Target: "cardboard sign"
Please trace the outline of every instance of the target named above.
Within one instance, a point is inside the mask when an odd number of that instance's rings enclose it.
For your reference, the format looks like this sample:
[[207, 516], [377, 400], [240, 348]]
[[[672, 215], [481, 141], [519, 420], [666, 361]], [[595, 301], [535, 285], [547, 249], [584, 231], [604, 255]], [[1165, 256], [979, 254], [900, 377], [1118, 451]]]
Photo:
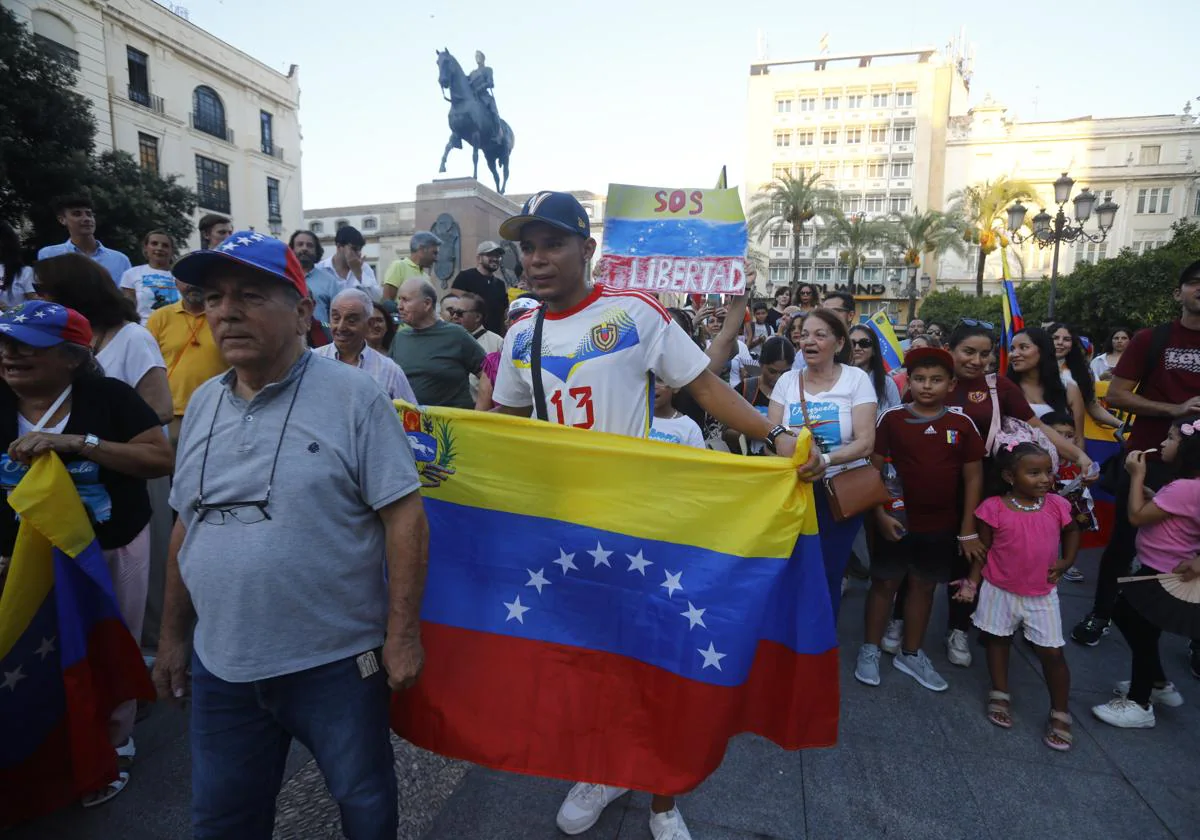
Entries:
[[608, 191], [602, 252], [594, 273], [599, 281], [612, 288], [641, 290], [654, 293], [677, 292], [696, 294], [743, 294], [746, 287], [744, 258], [747, 245], [747, 227], [737, 189], [674, 189], [611, 184]]

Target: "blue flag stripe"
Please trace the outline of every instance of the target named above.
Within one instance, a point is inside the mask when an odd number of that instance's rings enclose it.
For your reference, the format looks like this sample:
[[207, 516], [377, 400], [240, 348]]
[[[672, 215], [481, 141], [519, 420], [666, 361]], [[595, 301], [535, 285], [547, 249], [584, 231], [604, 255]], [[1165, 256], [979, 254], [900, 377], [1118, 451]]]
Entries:
[[608, 219], [604, 231], [604, 252], [627, 256], [730, 257], [742, 258], [746, 252], [747, 228], [745, 222], [715, 222], [697, 219], [685, 220], [650, 220]]
[[878, 325], [873, 319], [868, 319], [867, 323], [878, 338], [880, 347], [881, 355], [887, 370], [891, 371], [900, 369], [903, 365], [894, 347], [889, 343], [888, 339]]
[[690, 546], [638, 538], [544, 518], [511, 514], [428, 499], [424, 500], [431, 527], [431, 553], [422, 619], [474, 630], [579, 647], [630, 657], [685, 677], [719, 685], [734, 686], [746, 680], [760, 638], [777, 641], [804, 655], [822, 653], [835, 646], [828, 594], [824, 581], [817, 535], [801, 536], [793, 559], [739, 557]]

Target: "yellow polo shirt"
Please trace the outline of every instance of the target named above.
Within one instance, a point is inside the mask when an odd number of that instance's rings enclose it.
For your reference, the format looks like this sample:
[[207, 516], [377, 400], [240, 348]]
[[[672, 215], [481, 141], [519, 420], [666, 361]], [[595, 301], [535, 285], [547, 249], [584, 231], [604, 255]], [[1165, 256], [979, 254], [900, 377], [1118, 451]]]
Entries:
[[193, 392], [207, 380], [224, 372], [229, 367], [222, 358], [205, 316], [191, 314], [184, 309], [182, 301], [153, 311], [145, 326], [155, 338], [166, 363], [175, 416], [182, 416]]
[[430, 275], [423, 271], [410, 257], [406, 256], [392, 263], [388, 270], [383, 283], [399, 289], [407, 280], [417, 277], [428, 280]]

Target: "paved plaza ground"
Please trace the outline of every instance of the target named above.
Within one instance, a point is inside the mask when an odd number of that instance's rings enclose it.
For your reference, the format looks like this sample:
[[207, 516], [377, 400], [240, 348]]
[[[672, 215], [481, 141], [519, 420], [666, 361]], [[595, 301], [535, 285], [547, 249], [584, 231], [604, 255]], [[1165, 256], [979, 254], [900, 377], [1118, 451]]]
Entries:
[[[1188, 701], [1181, 709], [1159, 709], [1157, 729], [1120, 731], [1092, 719], [1090, 707], [1111, 697], [1114, 681], [1128, 678], [1128, 651], [1116, 630], [1094, 649], [1068, 644], [1076, 743], [1071, 753], [1057, 754], [1040, 743], [1049, 701], [1035, 657], [1025, 645], [1015, 644], [1012, 668], [1015, 727], [1006, 732], [987, 723], [983, 710], [987, 683], [981, 648], [970, 670], [948, 665], [938, 632], [930, 632], [928, 652], [952, 687], [936, 696], [884, 663], [882, 686], [870, 689], [853, 680], [852, 669], [860, 638], [865, 583], [855, 583], [843, 604], [840, 634], [843, 645], [840, 744], [834, 749], [788, 753], [759, 738], [747, 735], [732, 741], [722, 767], [699, 789], [681, 799], [681, 808], [696, 840], [835, 838], [974, 838], [1066, 840], [1200, 838], [1200, 682], [1189, 676], [1185, 642], [1169, 636], [1164, 643], [1164, 665]], [[405, 840], [556, 840], [554, 815], [569, 783], [499, 773], [433, 756], [394, 739], [401, 804], [401, 837]], [[185, 717], [174, 709], [160, 708], [137, 729], [139, 757], [131, 787], [113, 802], [92, 812], [74, 808], [5, 834], [5, 840], [165, 840], [188, 837], [189, 770]], [[341, 837], [336, 811], [309, 756], [295, 748], [280, 801], [275, 837], [318, 840]], [[644, 840], [648, 837], [649, 796], [635, 793], [615, 802], [586, 840]], [[1090, 607], [1097, 555], [1090, 551], [1081, 564], [1089, 582], [1059, 587], [1068, 629]], [[944, 599], [934, 614], [934, 627], [944, 627]]]

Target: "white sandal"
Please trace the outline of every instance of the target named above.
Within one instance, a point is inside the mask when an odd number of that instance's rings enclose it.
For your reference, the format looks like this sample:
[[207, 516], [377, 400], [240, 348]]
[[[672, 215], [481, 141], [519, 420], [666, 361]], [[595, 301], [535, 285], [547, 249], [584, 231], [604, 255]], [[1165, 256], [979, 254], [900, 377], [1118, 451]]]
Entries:
[[130, 769], [136, 754], [136, 748], [132, 735], [124, 744], [116, 748], [118, 772], [118, 777], [109, 783], [105, 788], [86, 794], [81, 801], [82, 807], [87, 808], [97, 807], [113, 799], [123, 791], [130, 781]]

